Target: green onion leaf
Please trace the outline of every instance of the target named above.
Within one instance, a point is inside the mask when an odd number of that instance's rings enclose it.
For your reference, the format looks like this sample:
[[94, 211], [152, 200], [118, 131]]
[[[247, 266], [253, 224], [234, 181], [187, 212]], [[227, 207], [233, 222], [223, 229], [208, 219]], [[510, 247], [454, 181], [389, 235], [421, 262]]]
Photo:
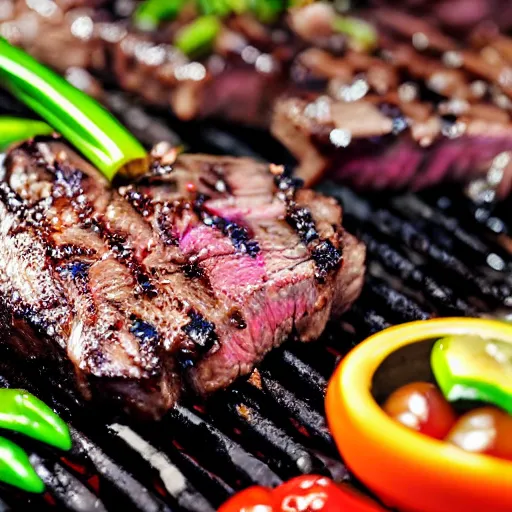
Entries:
[[346, 34], [350, 39], [349, 43], [355, 48], [359, 50], [368, 51], [374, 48], [377, 44], [378, 37], [375, 28], [370, 24], [360, 19], [346, 16], [337, 16], [335, 19], [333, 28], [338, 32]]
[[251, 10], [256, 16], [259, 20], [265, 23], [271, 23], [275, 21], [278, 17], [285, 7], [285, 2], [282, 0], [251, 0]]
[[183, 27], [176, 35], [175, 46], [188, 55], [192, 57], [196, 57], [210, 50], [215, 40], [221, 29], [221, 24], [218, 18], [213, 15], [209, 15], [198, 18], [189, 24]]
[[315, 0], [288, 0], [288, 8], [292, 8], [303, 7], [307, 5], [311, 4], [315, 2]]
[[229, 15], [232, 11], [231, 6], [229, 0], [197, 0], [202, 13], [205, 15], [215, 15], [223, 17]]
[[39, 135], [50, 135], [55, 131], [48, 125], [41, 121], [4, 116], [0, 116], [0, 151], [4, 151], [10, 146], [15, 143], [27, 140]]
[[0, 37], [0, 81], [19, 99], [37, 113], [70, 142], [104, 174], [108, 179], [112, 179], [118, 171], [128, 175], [139, 175], [147, 170], [148, 163], [147, 154], [141, 144], [109, 113], [93, 99], [38, 62], [23, 51], [13, 46], [4, 39]]
[[161, 22], [175, 19], [178, 15], [188, 0], [146, 0], [141, 3], [135, 11], [133, 17], [134, 24], [141, 30], [153, 30], [157, 28]]

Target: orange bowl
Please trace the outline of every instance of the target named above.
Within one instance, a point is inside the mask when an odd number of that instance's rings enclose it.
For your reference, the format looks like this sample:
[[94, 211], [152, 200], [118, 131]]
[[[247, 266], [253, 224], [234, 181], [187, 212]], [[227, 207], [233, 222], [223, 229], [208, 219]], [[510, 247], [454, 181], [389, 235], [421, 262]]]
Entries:
[[[470, 334], [512, 342], [512, 325], [492, 320], [457, 318], [448, 318], [410, 323], [391, 328], [372, 336], [349, 353], [337, 369], [329, 384], [326, 400], [328, 422], [341, 455], [352, 472], [387, 505], [403, 512], [512, 512], [512, 463], [484, 455], [468, 453], [454, 446], [412, 431], [389, 418], [377, 403], [376, 396], [389, 393], [400, 385], [417, 380], [425, 380], [430, 372], [429, 352], [434, 340], [450, 334]], [[383, 389], [389, 386], [388, 381], [402, 381], [392, 389]]]

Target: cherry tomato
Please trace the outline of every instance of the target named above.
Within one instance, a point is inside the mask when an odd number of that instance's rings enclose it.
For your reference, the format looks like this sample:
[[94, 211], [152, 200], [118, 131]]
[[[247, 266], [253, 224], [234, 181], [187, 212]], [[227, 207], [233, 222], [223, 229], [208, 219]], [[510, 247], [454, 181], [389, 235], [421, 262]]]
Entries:
[[401, 387], [390, 395], [383, 407], [384, 411], [392, 418], [411, 429], [437, 439], [442, 439], [446, 436], [457, 420], [455, 413], [442, 394], [434, 384], [426, 382], [415, 382]]
[[493, 407], [483, 407], [469, 412], [462, 416], [450, 431], [445, 440], [467, 451], [477, 453], [486, 454], [508, 460], [512, 460], [512, 416], [501, 410]]
[[239, 493], [221, 507], [218, 512], [384, 512], [382, 508], [366, 497], [344, 486], [338, 485], [328, 478], [314, 475], [308, 475], [295, 478], [277, 488], [273, 492], [260, 487], [255, 487]]

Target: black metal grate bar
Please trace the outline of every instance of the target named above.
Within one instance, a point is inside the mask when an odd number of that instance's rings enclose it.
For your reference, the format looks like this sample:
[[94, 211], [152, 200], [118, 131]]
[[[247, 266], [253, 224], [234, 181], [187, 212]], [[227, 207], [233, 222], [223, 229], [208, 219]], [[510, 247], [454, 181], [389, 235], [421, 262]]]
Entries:
[[262, 413], [244, 396], [237, 390], [232, 390], [229, 394], [222, 394], [215, 401], [215, 405], [208, 408], [208, 412], [214, 420], [221, 425], [224, 431], [230, 431], [241, 438], [241, 442], [255, 448], [266, 461], [273, 467], [278, 474], [286, 478], [299, 474], [317, 472], [328, 474], [322, 462], [299, 443], [291, 436]]
[[274, 486], [282, 481], [268, 466], [246, 451], [237, 443], [231, 439], [210, 423], [185, 407], [178, 406], [173, 409], [159, 426], [174, 434], [173, 438], [202, 463], [213, 472], [222, 464], [226, 481], [236, 487], [250, 485]]

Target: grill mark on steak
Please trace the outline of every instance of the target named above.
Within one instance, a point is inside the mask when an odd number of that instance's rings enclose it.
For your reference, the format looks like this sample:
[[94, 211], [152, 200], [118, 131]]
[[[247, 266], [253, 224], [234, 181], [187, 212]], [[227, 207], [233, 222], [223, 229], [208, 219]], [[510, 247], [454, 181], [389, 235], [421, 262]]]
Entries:
[[337, 268], [337, 266], [341, 264], [342, 260], [342, 253], [336, 249], [330, 240], [322, 240], [312, 249], [311, 253], [317, 267], [316, 275], [318, 279], [324, 279], [327, 273]]
[[132, 325], [130, 328], [130, 332], [136, 336], [140, 340], [143, 347], [150, 346], [153, 351], [155, 350], [159, 342], [160, 337], [155, 327], [152, 325], [136, 317], [132, 317]]
[[[75, 261], [56, 267], [56, 271], [64, 278], [70, 278], [84, 295], [88, 296], [90, 294], [89, 279], [89, 270], [91, 265], [82, 261]], [[91, 314], [96, 314], [96, 309], [91, 301], [89, 310]]]
[[204, 276], [204, 271], [197, 263], [193, 262], [189, 262], [183, 266], [183, 271], [187, 277], [192, 278], [203, 278]]
[[303, 186], [302, 180], [290, 177], [288, 172], [283, 168], [281, 170], [271, 167], [270, 172], [275, 175], [274, 180], [278, 188], [280, 197], [286, 202], [286, 220], [292, 226], [299, 236], [301, 240], [307, 247], [316, 264], [316, 276], [318, 280], [323, 280], [329, 272], [337, 268], [342, 263], [342, 253], [336, 249], [330, 240], [324, 240], [320, 239], [313, 217], [309, 209], [296, 203], [296, 196], [297, 190]]
[[215, 194], [217, 193], [223, 195], [225, 194], [232, 195], [232, 190], [228, 182], [224, 179], [225, 177], [224, 170], [221, 165], [204, 162], [202, 165], [202, 170], [204, 174], [200, 177], [200, 183], [206, 187], [211, 193]]
[[304, 244], [307, 245], [318, 238], [318, 234], [311, 213], [308, 209], [295, 206], [288, 204], [287, 220], [289, 223], [295, 230]]
[[136, 293], [140, 293], [149, 298], [153, 298], [157, 295], [157, 291], [151, 280], [134, 254], [134, 250], [130, 246], [125, 236], [107, 229], [106, 224], [95, 219], [94, 224], [103, 239], [105, 240], [117, 259], [123, 263], [132, 273], [138, 286]]
[[204, 318], [201, 314], [191, 309], [188, 313], [190, 322], [182, 328], [192, 343], [187, 346], [182, 346], [179, 358], [181, 364], [183, 368], [188, 368], [193, 366], [195, 361], [199, 356], [208, 352], [218, 345], [218, 337], [215, 331], [215, 325]]
[[217, 215], [210, 215], [204, 208], [204, 203], [210, 198], [204, 194], [199, 194], [194, 202], [194, 210], [206, 226], [215, 228], [229, 238], [237, 251], [243, 254], [247, 254], [254, 259], [261, 250], [257, 241], [252, 240], [247, 229], [233, 221], [229, 221]]
[[92, 249], [87, 247], [83, 247], [71, 244], [59, 244], [61, 245], [48, 247], [47, 254], [50, 257], [57, 260], [69, 259], [75, 257], [81, 257], [85, 256], [90, 257], [94, 255], [95, 251]]
[[[173, 231], [173, 226], [170, 219], [182, 209], [190, 208], [190, 202], [185, 202], [181, 201], [161, 203], [155, 200], [150, 194], [141, 192], [132, 185], [120, 190], [121, 194], [132, 206], [137, 213], [142, 216], [149, 225], [156, 219], [156, 225], [159, 230], [160, 237], [164, 244], [168, 246], [176, 246], [178, 241]], [[160, 207], [157, 213], [157, 207]]]
[[122, 192], [122, 196], [125, 197], [132, 206], [141, 216], [145, 218], [149, 216], [154, 215], [154, 205], [152, 199], [148, 195], [140, 193], [139, 191], [135, 190], [131, 184]]
[[0, 185], [0, 200], [5, 206], [10, 213], [16, 214], [20, 214], [24, 211], [25, 207], [23, 200], [3, 181]]

